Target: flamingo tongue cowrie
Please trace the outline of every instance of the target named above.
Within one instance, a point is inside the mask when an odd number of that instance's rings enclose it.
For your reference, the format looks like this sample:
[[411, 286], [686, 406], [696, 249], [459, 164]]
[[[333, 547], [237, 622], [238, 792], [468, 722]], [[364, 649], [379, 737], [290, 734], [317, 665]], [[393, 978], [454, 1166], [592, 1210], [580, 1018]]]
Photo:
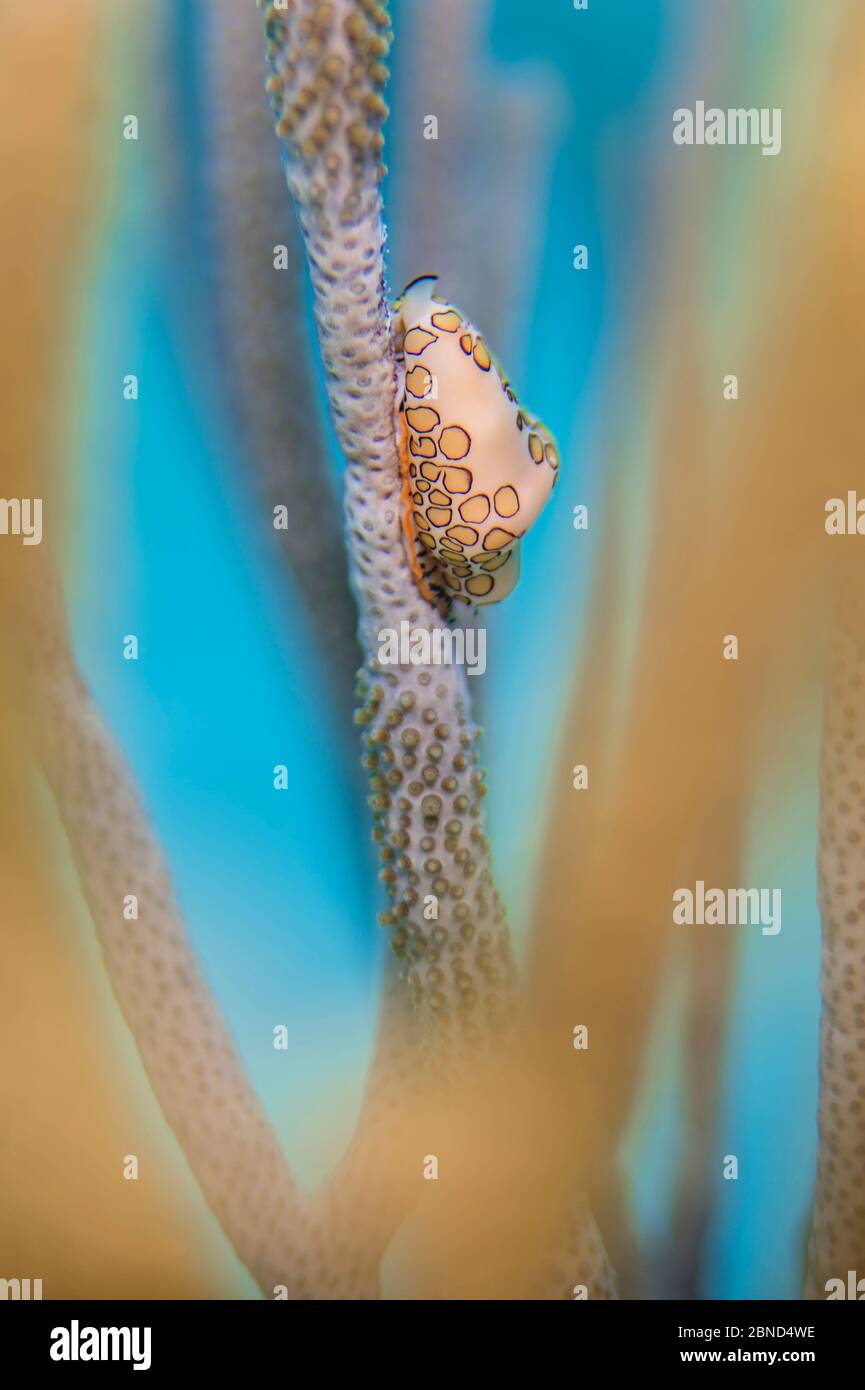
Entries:
[[514, 588], [520, 573], [520, 541], [548, 501], [558, 477], [559, 457], [551, 434], [521, 406], [479, 332], [461, 312], [433, 293], [437, 277], [424, 275], [410, 284], [393, 306], [401, 383], [399, 410], [402, 436], [401, 459], [406, 541], [410, 565], [421, 589], [428, 598], [478, 605], [500, 601]]

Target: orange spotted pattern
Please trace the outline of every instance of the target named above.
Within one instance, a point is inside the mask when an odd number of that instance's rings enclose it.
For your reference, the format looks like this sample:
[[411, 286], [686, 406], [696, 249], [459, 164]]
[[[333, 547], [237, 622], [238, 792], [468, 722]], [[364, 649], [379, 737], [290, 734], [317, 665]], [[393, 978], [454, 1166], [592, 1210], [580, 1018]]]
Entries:
[[403, 386], [400, 405], [403, 439], [402, 459], [404, 518], [409, 559], [423, 593], [446, 604], [478, 605], [499, 601], [513, 589], [519, 575], [520, 541], [541, 511], [557, 482], [559, 461], [556, 445], [546, 428], [522, 408], [479, 333], [463, 314], [433, 293], [436, 277], [423, 277], [409, 285], [395, 305], [398, 354]]

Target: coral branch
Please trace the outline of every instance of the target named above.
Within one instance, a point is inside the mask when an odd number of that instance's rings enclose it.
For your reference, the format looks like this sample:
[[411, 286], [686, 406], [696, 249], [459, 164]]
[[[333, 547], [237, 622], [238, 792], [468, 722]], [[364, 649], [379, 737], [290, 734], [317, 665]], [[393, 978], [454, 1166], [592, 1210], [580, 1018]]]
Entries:
[[418, 593], [404, 554], [400, 510], [399, 449], [396, 428], [397, 381], [383, 263], [384, 232], [379, 189], [387, 55], [391, 40], [387, 9], [371, 0], [333, 4], [297, 0], [286, 11], [264, 5], [267, 49], [274, 73], [268, 84], [287, 151], [286, 165], [310, 264], [320, 345], [336, 432], [347, 461], [346, 511], [351, 577], [359, 602], [361, 639], [366, 658], [360, 688], [375, 829], [392, 909], [385, 919], [422, 1013], [436, 1023], [431, 1035], [439, 1052], [494, 1035], [506, 1014], [513, 973], [507, 928], [492, 878], [480, 806], [483, 786], [463, 674], [457, 667], [381, 666], [377, 658], [383, 628], [398, 630], [402, 621], [429, 630], [440, 623], [438, 614]]
[[[308, 1236], [298, 1193], [276, 1139], [255, 1096], [187, 938], [173, 898], [168, 871], [132, 784], [131, 777], [77, 670], [55, 600], [54, 615], [37, 667], [35, 724], [38, 751], [62, 821], [101, 946], [114, 993], [135, 1040], [154, 1091], [222, 1228], [266, 1295], [279, 1283], [297, 1291], [301, 1279], [296, 1270]], [[124, 920], [123, 905], [129, 894], [138, 899], [138, 921]]]
[[[29, 604], [21, 629], [28, 634], [33, 695], [30, 711], [37, 750], [56, 803], [100, 943], [112, 988], [135, 1041], [153, 1090], [222, 1229], [266, 1296], [284, 1285], [289, 1299], [378, 1297], [378, 1266], [391, 1228], [386, 1221], [383, 1233], [369, 1221], [358, 1194], [358, 1180], [346, 1183], [342, 1202], [335, 1202], [329, 1189], [310, 1201], [299, 1192], [196, 959], [175, 904], [168, 870], [125, 764], [78, 672], [65, 630], [59, 595], [53, 591], [49, 600]], [[343, 1172], [369, 1177], [371, 1143], [362, 1126], [360, 1147], [350, 1149]], [[373, 1075], [381, 1075], [386, 1061], [389, 1093], [409, 1062], [394, 1066], [394, 1035], [389, 1053], [378, 1061]], [[130, 894], [138, 898], [138, 920], [125, 920], [122, 906]]]
[[[735, 937], [728, 933], [715, 937], [700, 937], [686, 942], [687, 963], [683, 1058], [683, 1132], [667, 1266], [664, 1272], [667, 1296], [691, 1301], [700, 1297], [702, 1268], [716, 1213], [716, 1153], [719, 1100], [732, 994], [738, 962]], [[706, 865], [719, 865], [706, 880], [715, 883], [737, 883], [741, 857], [737, 846], [729, 847], [722, 835], [720, 848], [708, 849], [700, 862], [703, 873]]]
[[[299, 1193], [265, 1114], [256, 1097], [189, 942], [173, 898], [168, 872], [124, 762], [83, 684], [58, 616], [50, 627], [32, 625], [46, 640], [37, 660], [36, 745], [56, 802], [101, 945], [112, 988], [135, 1040], [153, 1090], [222, 1229], [266, 1296], [282, 1285], [290, 1299], [378, 1299], [379, 1264], [390, 1237], [410, 1204], [404, 1159], [409, 1101], [420, 1099], [414, 1017], [407, 1014], [404, 987], [386, 992], [379, 1039], [360, 1122], [342, 1165], [322, 1191], [309, 1200]], [[125, 921], [121, 907], [130, 893], [139, 900], [139, 920]]]
[[[455, 666], [383, 666], [376, 657], [385, 629], [437, 627], [440, 615], [418, 593], [404, 553], [400, 509], [399, 449], [396, 422], [398, 384], [383, 266], [384, 231], [379, 190], [387, 55], [391, 39], [387, 7], [372, 0], [290, 0], [286, 10], [262, 3], [277, 133], [286, 143], [286, 168], [310, 262], [319, 337], [335, 428], [347, 462], [346, 515], [351, 573], [360, 608], [360, 635], [366, 658], [360, 684], [372, 807], [392, 910], [384, 918], [427, 1030], [429, 1050], [439, 1064], [472, 1062], [475, 1075], [491, 1079], [480, 1059], [507, 1035], [514, 975], [507, 927], [492, 877], [480, 803], [484, 789], [463, 674]], [[455, 1219], [462, 1199], [484, 1181], [487, 1134], [479, 1133], [470, 1100], [462, 1117], [450, 1097], [438, 1116], [438, 1142], [457, 1135], [451, 1151], [465, 1169], [462, 1184], [454, 1183], [450, 1221], [421, 1226], [424, 1252], [439, 1229], [450, 1243], [444, 1286], [452, 1290], [461, 1255], [467, 1253], [466, 1225]], [[581, 1208], [575, 1245], [588, 1253], [587, 1269], [601, 1291], [610, 1288], [608, 1265], [598, 1242], [593, 1243]], [[484, 1236], [496, 1225], [501, 1209], [489, 1193], [481, 1203]], [[519, 1233], [509, 1227], [507, 1257], [520, 1260]], [[517, 1117], [507, 1101], [499, 1118], [506, 1133]], [[491, 1259], [480, 1258], [481, 1285], [492, 1269]], [[484, 1256], [495, 1257], [502, 1242], [483, 1243]], [[562, 1246], [560, 1222], [550, 1244]]]
[[[400, 281], [406, 284], [417, 272], [447, 273], [448, 293], [502, 350], [502, 341], [483, 312], [490, 307], [482, 288], [492, 256], [485, 237], [481, 285], [473, 275], [478, 268], [478, 249], [472, 244], [472, 176], [478, 176], [478, 60], [481, 33], [489, 19], [491, 0], [440, 0], [436, 5], [418, 4], [408, 6], [404, 36], [406, 77], [399, 127], [395, 132], [399, 158], [398, 203], [393, 224], [401, 245], [394, 251]], [[424, 124], [432, 116], [437, 121], [436, 139], [424, 140]]]
[[[355, 635], [356, 611], [350, 589], [338, 498], [329, 482], [326, 453], [316, 407], [303, 298], [302, 251], [290, 199], [273, 153], [272, 125], [261, 80], [261, 30], [254, 10], [236, 0], [208, 0], [204, 32], [208, 155], [206, 163], [213, 200], [216, 260], [213, 291], [221, 335], [221, 360], [228, 364], [226, 388], [239, 418], [244, 464], [269, 512], [262, 523], [277, 542], [308, 612], [311, 639], [321, 651], [328, 674], [328, 703], [340, 728], [349, 728], [355, 675], [360, 659]], [[287, 508], [287, 528], [274, 532], [271, 518], [276, 505]], [[275, 270], [274, 246], [285, 246], [289, 264]]]
[[840, 1279], [846, 1285], [848, 1270], [865, 1271], [865, 968], [865, 833], [862, 828], [865, 811], [865, 603], [860, 566], [856, 585], [848, 586], [837, 606], [826, 684], [821, 764], [818, 878], [823, 941], [818, 1172], [809, 1250], [806, 1296], [824, 1299], [828, 1279]]
[[[551, 162], [567, 101], [559, 72], [550, 64], [493, 65], [485, 62], [483, 42], [493, 7], [489, 0], [421, 0], [408, 6], [400, 113], [398, 203], [393, 225], [400, 244], [394, 252], [401, 283], [423, 270], [446, 273], [448, 294], [481, 329], [505, 361], [513, 362], [531, 301], [542, 238]], [[423, 138], [429, 117], [436, 119], [435, 139]]]

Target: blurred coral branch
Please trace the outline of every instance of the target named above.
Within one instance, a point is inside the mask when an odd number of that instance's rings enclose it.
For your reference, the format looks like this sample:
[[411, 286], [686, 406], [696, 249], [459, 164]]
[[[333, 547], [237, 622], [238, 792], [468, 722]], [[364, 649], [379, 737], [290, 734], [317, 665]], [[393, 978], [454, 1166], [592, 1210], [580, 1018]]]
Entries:
[[[665, 357], [663, 343], [649, 347], [654, 399], [665, 399], [651, 482], [653, 537], [641, 590], [625, 717], [619, 730], [615, 702], [601, 741], [586, 727], [580, 701], [565, 731], [562, 759], [588, 761], [614, 741], [619, 753], [611, 776], [603, 764], [586, 808], [568, 789], [552, 808], [536, 921], [532, 985], [542, 1054], [559, 1072], [558, 1104], [567, 1115], [590, 1195], [605, 1190], [631, 1112], [670, 941], [671, 895], [677, 883], [736, 872], [752, 790], [813, 681], [824, 582], [821, 534], [826, 487], [823, 459], [850, 460], [861, 388], [851, 305], [842, 306], [845, 285], [862, 282], [847, 235], [838, 241], [838, 188], [823, 176], [820, 198], [796, 165], [787, 181], [764, 184], [752, 197], [765, 236], [754, 253], [765, 331], [751, 343], [725, 344], [724, 355], [736, 362], [742, 389], [733, 407], [695, 349], [707, 340], [693, 268], [695, 202], [693, 184], [687, 183], [691, 212], [684, 244], [670, 219], [662, 293], [680, 329], [665, 336], [675, 349]], [[719, 1076], [732, 947], [719, 944], [691, 952], [693, 998], [686, 1044], [689, 1103], [674, 1260], [693, 1292], [707, 1212], [711, 1124]], [[837, 263], [830, 289], [798, 274], [798, 259], [780, 259], [771, 228], [795, 220], [814, 264]], [[575, 1021], [589, 1025], [593, 1067], [567, 1070], [557, 1039]], [[834, 121], [838, 174], [853, 162], [852, 125]], [[821, 67], [812, 79], [816, 99], [837, 103]], [[722, 660], [722, 641], [730, 633], [738, 637], [740, 659]], [[582, 669], [592, 669], [593, 649], [581, 653]]]
[[[834, 616], [826, 671], [821, 762], [818, 874], [822, 935], [819, 1131], [817, 1184], [812, 1215], [805, 1294], [812, 1298], [825, 1298], [827, 1279], [847, 1280], [847, 1271], [865, 1269], [865, 1109], [865, 950], [862, 927], [865, 862], [862, 845], [865, 724], [865, 565], [854, 548], [863, 543], [859, 537], [835, 536], [829, 539]], [[827, 265], [831, 265], [828, 294], [825, 282], [813, 315], [822, 332], [810, 341], [808, 357], [826, 379], [834, 372], [832, 407], [815, 420], [809, 437], [824, 470], [824, 496], [847, 500], [849, 492], [861, 498], [865, 427], [862, 415], [862, 345], [865, 340], [865, 296], [860, 251], [865, 230], [865, 191], [861, 180], [849, 178], [850, 167], [861, 167], [865, 145], [861, 75], [865, 52], [865, 13], [854, 5], [838, 39], [830, 121], [823, 127], [834, 131], [815, 192], [825, 228]], [[829, 353], [826, 342], [830, 326], [842, 352]]]
[[841, 1280], [846, 1298], [848, 1272], [865, 1268], [865, 957], [865, 832], [862, 827], [865, 820], [865, 566], [849, 564], [836, 594], [836, 615], [827, 667], [820, 786], [819, 891], [823, 945], [821, 980], [820, 1091], [818, 1168], [808, 1256], [806, 1297], [826, 1298], [830, 1280]]

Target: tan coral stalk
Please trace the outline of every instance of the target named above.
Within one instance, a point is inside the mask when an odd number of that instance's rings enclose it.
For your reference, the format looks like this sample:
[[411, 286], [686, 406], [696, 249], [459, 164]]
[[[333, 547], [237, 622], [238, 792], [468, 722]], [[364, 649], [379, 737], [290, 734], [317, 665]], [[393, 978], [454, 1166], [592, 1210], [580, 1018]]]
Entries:
[[[397, 1170], [396, 1128], [404, 1124], [407, 1098], [417, 1092], [417, 1063], [411, 1025], [391, 990], [386, 998], [378, 1047], [357, 1133], [335, 1177], [311, 1199], [299, 1192], [192, 949], [175, 902], [168, 869], [122, 757], [82, 681], [69, 647], [57, 593], [26, 613], [28, 665], [36, 698], [30, 710], [38, 752], [57, 805], [102, 950], [112, 988], [135, 1040], [153, 1090], [220, 1225], [267, 1298], [283, 1285], [290, 1299], [367, 1299], [379, 1297], [379, 1260], [409, 1200]], [[138, 898], [139, 918], [125, 920], [122, 906], [129, 893]]]
[[[535, 287], [534, 274], [540, 260], [550, 170], [568, 101], [562, 79], [554, 65], [545, 63], [493, 64], [485, 61], [484, 44], [492, 18], [492, 0], [417, 0], [405, 8], [404, 51], [398, 146], [400, 177], [397, 182], [398, 205], [394, 216], [396, 277], [403, 284], [422, 271], [446, 274], [447, 294], [481, 329], [505, 361], [516, 361]], [[425, 139], [425, 124], [431, 115], [438, 121], [436, 139]]]
[[[308, 1237], [297, 1192], [276, 1139], [248, 1081], [190, 945], [176, 906], [167, 869], [120, 753], [84, 685], [70, 651], [57, 594], [41, 606], [32, 630], [37, 643], [31, 657], [38, 700], [33, 711], [37, 748], [59, 812], [103, 952], [113, 991], [135, 1039], [153, 1089], [224, 1232], [267, 1295], [277, 1283], [302, 1288], [298, 1267]], [[124, 899], [133, 893], [139, 901], [138, 921], [124, 919]]]
[[419, 595], [404, 555], [400, 509], [399, 449], [395, 421], [397, 382], [383, 264], [384, 235], [379, 188], [390, 28], [386, 8], [369, 0], [343, 0], [335, 4], [292, 0], [286, 11], [264, 4], [267, 47], [274, 75], [269, 84], [287, 156], [287, 172], [309, 258], [320, 343], [335, 429], [347, 462], [346, 519], [352, 580], [359, 603], [361, 641], [366, 658], [360, 684], [371, 805], [391, 909], [392, 940], [425, 1018], [435, 1018], [434, 1042], [439, 1051], [491, 1036], [505, 1014], [513, 978], [508, 933], [492, 877], [480, 803], [484, 790], [462, 670], [454, 666], [381, 666], [377, 660], [383, 629], [399, 630], [401, 621], [430, 630], [441, 624], [439, 614]]

